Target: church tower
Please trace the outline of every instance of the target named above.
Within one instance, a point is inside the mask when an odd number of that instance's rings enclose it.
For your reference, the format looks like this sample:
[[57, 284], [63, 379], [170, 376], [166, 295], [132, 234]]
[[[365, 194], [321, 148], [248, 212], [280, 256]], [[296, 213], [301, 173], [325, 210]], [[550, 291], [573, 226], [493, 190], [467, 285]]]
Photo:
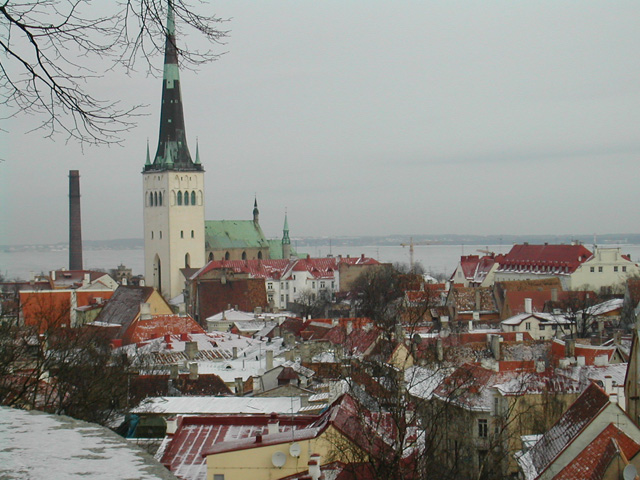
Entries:
[[157, 150], [152, 162], [147, 142], [147, 159], [143, 170], [145, 279], [147, 284], [154, 287], [167, 297], [172, 298], [180, 294], [184, 287], [184, 278], [179, 269], [187, 267], [203, 267], [204, 261], [204, 171], [200, 162], [198, 146], [196, 144], [196, 159], [192, 160], [187, 143], [179, 77], [178, 54], [176, 47], [174, 17], [171, 1], [169, 1], [167, 21], [160, 127]]

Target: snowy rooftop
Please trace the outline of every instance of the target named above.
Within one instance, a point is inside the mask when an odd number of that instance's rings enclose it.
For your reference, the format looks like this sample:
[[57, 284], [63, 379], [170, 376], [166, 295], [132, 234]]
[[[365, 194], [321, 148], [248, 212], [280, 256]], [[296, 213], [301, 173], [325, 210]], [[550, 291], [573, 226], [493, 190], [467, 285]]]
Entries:
[[106, 428], [93, 424], [76, 420], [65, 416], [57, 416], [34, 411], [30, 412], [0, 406], [0, 477], [4, 479], [59, 478], [71, 479], [75, 478], [108, 479], [176, 479], [176, 477], [145, 452]]
[[203, 397], [153, 397], [145, 399], [142, 403], [132, 410], [133, 413], [151, 413], [165, 415], [208, 414], [270, 414], [274, 412], [280, 414], [287, 414], [296, 413], [300, 410], [301, 404], [299, 397], [216, 397], [207, 396]]
[[518, 314], [507, 319], [501, 322], [502, 325], [520, 325], [524, 321], [531, 318], [534, 318], [545, 324], [571, 324], [572, 322], [564, 316], [547, 313], [539, 312], [532, 313], [524, 313]]

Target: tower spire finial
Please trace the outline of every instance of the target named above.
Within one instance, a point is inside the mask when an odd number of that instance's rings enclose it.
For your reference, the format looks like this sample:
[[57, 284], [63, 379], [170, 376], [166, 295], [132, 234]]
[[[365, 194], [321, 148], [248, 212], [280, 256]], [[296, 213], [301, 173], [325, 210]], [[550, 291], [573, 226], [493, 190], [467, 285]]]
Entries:
[[258, 195], [254, 194], [254, 201], [253, 216], [253, 220], [255, 224], [258, 224], [259, 222], [259, 211], [257, 201], [257, 196]]
[[150, 166], [151, 164], [150, 157], [149, 144], [149, 140], [147, 136], [147, 142], [146, 155], [146, 159], [145, 166]]

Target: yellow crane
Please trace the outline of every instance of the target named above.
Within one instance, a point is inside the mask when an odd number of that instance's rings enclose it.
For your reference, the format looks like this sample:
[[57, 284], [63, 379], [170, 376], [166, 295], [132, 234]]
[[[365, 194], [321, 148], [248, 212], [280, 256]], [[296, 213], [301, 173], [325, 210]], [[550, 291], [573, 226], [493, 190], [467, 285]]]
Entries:
[[437, 244], [439, 242], [428, 241], [418, 242], [414, 242], [411, 236], [409, 243], [401, 243], [400, 246], [405, 247], [409, 246], [410, 260], [410, 269], [413, 274], [414, 271], [414, 246], [420, 246]]

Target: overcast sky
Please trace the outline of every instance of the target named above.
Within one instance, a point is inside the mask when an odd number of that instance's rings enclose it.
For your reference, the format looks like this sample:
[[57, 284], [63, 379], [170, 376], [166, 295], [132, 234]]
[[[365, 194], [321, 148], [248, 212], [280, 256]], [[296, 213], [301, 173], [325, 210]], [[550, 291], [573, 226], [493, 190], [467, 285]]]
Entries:
[[[187, 136], [193, 156], [197, 136], [206, 173], [206, 219], [250, 219], [254, 193], [258, 198], [263, 229], [268, 237], [280, 236], [286, 207], [292, 236], [468, 233], [473, 234], [561, 234], [626, 233], [639, 232], [638, 174], [640, 147], [640, 2], [536, 1], [442, 1], [388, 2], [370, 1], [211, 1], [211, 11], [231, 20], [224, 26], [231, 31], [221, 59], [194, 72], [181, 71]], [[119, 147], [84, 148], [25, 132], [33, 123], [31, 117], [2, 122], [0, 137], [0, 244], [59, 242], [68, 240], [68, 170], [80, 169], [84, 240], [142, 237], [142, 175], [148, 137], [154, 154], [158, 134], [161, 80], [140, 74], [129, 77], [116, 73], [93, 85], [97, 96], [148, 105], [147, 114]], [[195, 43], [193, 37], [177, 39]]]

